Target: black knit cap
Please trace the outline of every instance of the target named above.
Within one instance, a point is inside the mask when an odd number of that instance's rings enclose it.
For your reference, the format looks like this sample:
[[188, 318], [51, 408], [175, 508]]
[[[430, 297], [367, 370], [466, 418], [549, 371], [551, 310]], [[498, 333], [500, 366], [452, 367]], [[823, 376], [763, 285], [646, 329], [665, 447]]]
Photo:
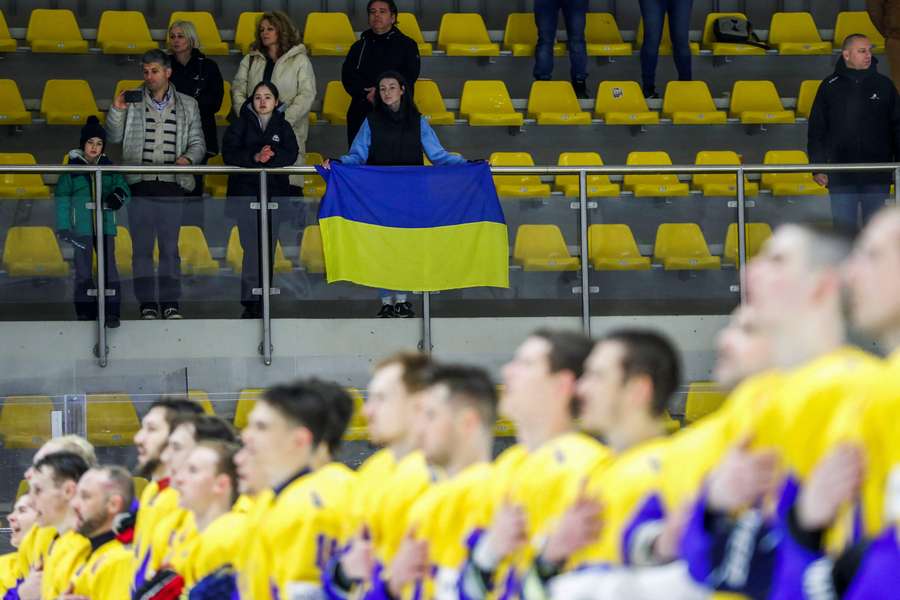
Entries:
[[94, 115], [88, 116], [88, 118], [84, 127], [82, 128], [80, 136], [80, 148], [83, 149], [86, 142], [92, 138], [100, 138], [105, 145], [107, 136], [105, 129], [100, 123], [98, 118]]

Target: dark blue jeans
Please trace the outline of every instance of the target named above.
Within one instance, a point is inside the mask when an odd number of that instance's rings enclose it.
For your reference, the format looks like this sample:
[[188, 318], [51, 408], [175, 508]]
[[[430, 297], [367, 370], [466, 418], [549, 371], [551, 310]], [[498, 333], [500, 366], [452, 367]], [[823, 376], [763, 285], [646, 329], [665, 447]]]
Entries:
[[559, 11], [563, 10], [568, 41], [568, 50], [570, 58], [572, 81], [585, 81], [587, 77], [587, 58], [585, 36], [586, 15], [588, 8], [588, 0], [535, 0], [534, 7], [535, 20], [538, 31], [538, 38], [535, 54], [534, 78], [538, 80], [551, 80], [554, 60], [553, 49], [556, 38]]
[[846, 235], [855, 236], [868, 222], [875, 213], [885, 206], [885, 201], [889, 194], [889, 184], [865, 184], [863, 185], [830, 185], [829, 189], [833, 223], [835, 230]]
[[645, 94], [649, 94], [655, 91], [655, 74], [658, 61], [659, 47], [663, 33], [664, 20], [667, 13], [669, 18], [669, 27], [673, 48], [673, 55], [679, 79], [686, 82], [692, 79], [689, 37], [690, 20], [693, 0], [639, 0], [644, 26], [644, 38], [641, 50], [641, 59], [642, 81]]

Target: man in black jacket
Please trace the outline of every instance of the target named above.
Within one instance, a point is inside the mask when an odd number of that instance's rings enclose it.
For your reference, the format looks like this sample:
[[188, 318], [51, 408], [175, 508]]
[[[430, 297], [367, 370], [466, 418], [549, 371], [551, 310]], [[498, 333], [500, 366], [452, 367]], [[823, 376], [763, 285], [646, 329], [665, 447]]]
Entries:
[[[822, 81], [812, 108], [808, 125], [808, 153], [812, 163], [860, 163], [893, 162], [900, 156], [900, 98], [890, 79], [876, 72], [876, 60], [872, 57], [870, 40], [862, 34], [854, 34], [846, 37], [834, 74]], [[829, 187], [833, 220], [835, 229], [854, 236], [860, 229], [859, 211], [862, 207], [862, 225], [884, 204], [892, 178], [890, 170], [885, 172], [815, 174], [814, 178], [821, 185]]]
[[369, 0], [367, 7], [370, 29], [362, 33], [360, 39], [351, 46], [342, 68], [342, 84], [352, 99], [347, 114], [348, 147], [352, 143], [358, 131], [373, 105], [377, 79], [383, 72], [391, 70], [398, 71], [407, 82], [411, 94], [420, 71], [420, 60], [417, 43], [402, 33], [396, 26], [398, 10], [394, 0]]

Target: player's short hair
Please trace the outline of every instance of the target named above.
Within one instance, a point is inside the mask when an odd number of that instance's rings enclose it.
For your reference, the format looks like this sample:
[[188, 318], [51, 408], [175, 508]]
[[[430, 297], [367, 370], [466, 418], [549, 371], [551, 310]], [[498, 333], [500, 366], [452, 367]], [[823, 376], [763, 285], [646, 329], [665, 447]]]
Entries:
[[329, 409], [327, 399], [319, 386], [307, 380], [299, 380], [294, 382], [275, 386], [266, 390], [260, 400], [275, 410], [294, 425], [304, 427], [309, 430], [313, 437], [312, 443], [314, 447], [323, 441], [329, 421]]
[[190, 420], [195, 416], [203, 413], [203, 410], [199, 403], [182, 397], [175, 397], [163, 396], [151, 404], [149, 410], [160, 408], [164, 409], [164, 418], [169, 428], [170, 433], [179, 425]]
[[350, 394], [341, 386], [333, 382], [313, 378], [308, 381], [312, 385], [317, 386], [326, 399], [329, 415], [328, 421], [323, 440], [332, 456], [336, 456], [340, 449], [341, 444], [352, 417], [354, 409], [354, 401]]
[[593, 343], [589, 338], [578, 332], [572, 331], [541, 328], [532, 333], [530, 337], [536, 337], [547, 341], [551, 346], [548, 358], [550, 372], [555, 373], [566, 370], [571, 371], [577, 378], [581, 376], [584, 370], [584, 364], [593, 347]]
[[496, 387], [489, 375], [483, 368], [465, 365], [441, 365], [436, 367], [430, 372], [430, 386], [444, 386], [448, 390], [450, 403], [461, 408], [471, 408], [477, 412], [484, 427], [488, 429], [492, 429], [497, 419], [497, 407], [498, 401]]
[[860, 39], [869, 39], [869, 37], [865, 34], [857, 32], [847, 35], [844, 39], [842, 45], [842, 51], [848, 50], [855, 40]]
[[70, 452], [77, 454], [85, 460], [89, 466], [95, 466], [97, 463], [96, 453], [94, 447], [88, 440], [81, 436], [74, 434], [68, 434], [57, 438], [51, 439], [52, 442], [60, 447], [61, 451]]
[[221, 440], [214, 440], [208, 439], [198, 443], [198, 447], [208, 448], [214, 452], [217, 456], [216, 471], [216, 475], [225, 474], [229, 479], [232, 485], [232, 492], [231, 501], [232, 505], [236, 501], [238, 494], [238, 479], [237, 467], [235, 461], [235, 456], [241, 447], [240, 443], [232, 442]]
[[402, 379], [404, 386], [408, 393], [415, 393], [423, 390], [428, 386], [429, 372], [433, 365], [431, 358], [424, 353], [408, 352], [401, 352], [390, 356], [377, 363], [375, 367], [375, 371], [394, 365], [400, 365], [402, 369]]
[[47, 467], [50, 471], [50, 475], [57, 487], [67, 481], [72, 481], [77, 483], [85, 472], [90, 468], [88, 464], [82, 456], [73, 452], [62, 451], [50, 454], [44, 457], [34, 465], [35, 471], [39, 471]]
[[130, 473], [124, 467], [117, 465], [107, 465], [94, 466], [94, 470], [101, 472], [107, 478], [110, 495], [119, 495], [122, 499], [123, 511], [127, 511], [131, 508], [135, 495], [134, 481]]
[[220, 440], [228, 442], [235, 443], [239, 440], [239, 434], [232, 424], [220, 417], [202, 413], [197, 415], [193, 415], [181, 424], [191, 424], [194, 428], [194, 438], [196, 442], [211, 440]]
[[680, 361], [676, 348], [665, 336], [653, 331], [638, 329], [621, 329], [609, 333], [601, 338], [598, 343], [611, 342], [620, 344], [624, 349], [621, 366], [625, 380], [638, 376], [647, 376], [653, 385], [652, 413], [658, 417], [666, 411], [669, 400], [680, 384]]

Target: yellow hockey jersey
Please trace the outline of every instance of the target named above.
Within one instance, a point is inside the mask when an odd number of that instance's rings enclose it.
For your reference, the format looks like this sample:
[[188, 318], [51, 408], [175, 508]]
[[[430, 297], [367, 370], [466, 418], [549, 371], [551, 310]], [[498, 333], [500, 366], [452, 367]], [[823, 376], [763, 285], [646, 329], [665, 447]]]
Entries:
[[177, 491], [169, 486], [169, 479], [158, 481], [152, 481], [145, 488], [141, 496], [138, 512], [135, 523], [133, 550], [134, 556], [134, 584], [136, 588], [140, 586], [154, 575], [155, 571], [151, 564], [153, 557], [153, 543], [157, 522], [179, 508], [179, 495]]
[[65, 593], [76, 570], [86, 559], [90, 546], [90, 541], [85, 537], [71, 529], [57, 537], [49, 548], [44, 564], [41, 585], [41, 597], [54, 599]]
[[172, 554], [171, 567], [184, 578], [186, 592], [203, 579], [220, 569], [229, 565], [234, 566], [234, 559], [239, 553], [241, 546], [248, 543], [249, 533], [246, 528], [248, 517], [247, 513], [231, 511], [214, 520], [205, 530], [182, 542]]
[[132, 575], [133, 557], [131, 552], [110, 533], [92, 541], [91, 550], [85, 561], [74, 573], [70, 586], [70, 593], [93, 599], [129, 598]]

